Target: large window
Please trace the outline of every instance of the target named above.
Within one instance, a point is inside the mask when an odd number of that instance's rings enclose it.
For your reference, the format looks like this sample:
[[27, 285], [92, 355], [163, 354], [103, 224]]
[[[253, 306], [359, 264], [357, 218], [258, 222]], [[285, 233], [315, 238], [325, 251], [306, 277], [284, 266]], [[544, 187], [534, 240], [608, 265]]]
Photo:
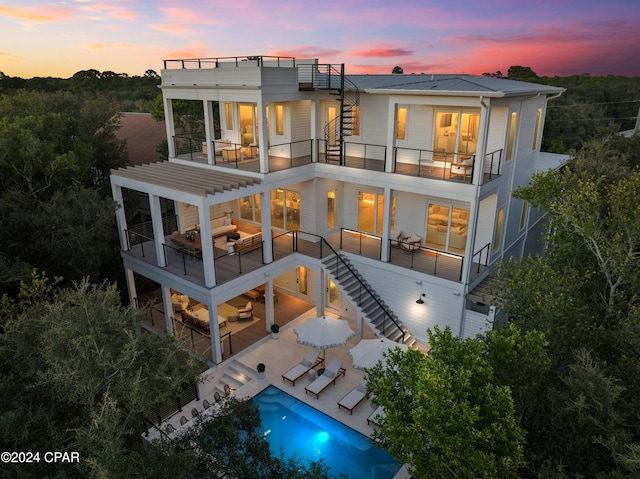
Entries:
[[510, 117], [509, 132], [508, 141], [506, 155], [506, 161], [511, 161], [513, 157], [516, 130], [517, 126], [517, 122], [518, 112], [512, 112]]
[[382, 228], [384, 205], [384, 194], [364, 192], [358, 192], [358, 210], [357, 227], [358, 231], [381, 235], [382, 233]]
[[503, 227], [504, 212], [504, 208], [501, 208], [498, 212], [495, 229], [494, 233], [493, 244], [493, 253], [498, 252], [501, 246], [502, 231]]
[[469, 215], [469, 210], [454, 207], [440, 204], [429, 204], [428, 209], [426, 239], [425, 246], [444, 251], [454, 252], [460, 254], [464, 254], [467, 240]]
[[479, 113], [455, 112], [436, 112], [434, 135], [434, 150], [439, 156], [450, 159], [459, 157], [459, 155], [469, 157], [476, 153], [479, 130], [479, 121], [480, 117]]
[[257, 104], [241, 104], [239, 108], [240, 126], [241, 144], [245, 146], [258, 143], [258, 123]]
[[336, 227], [337, 223], [337, 216], [336, 191], [332, 190], [327, 192], [327, 230], [330, 230]]
[[226, 129], [229, 130], [233, 130], [233, 104], [229, 102], [225, 103], [225, 121]]
[[254, 194], [256, 195], [244, 197], [240, 199], [240, 215], [241, 219], [258, 223], [261, 223], [261, 209], [260, 194]]
[[284, 135], [284, 105], [282, 104], [276, 104], [275, 110], [276, 112], [276, 135], [280, 136]]
[[300, 194], [296, 192], [281, 189], [271, 190], [271, 216], [272, 226], [290, 231], [300, 229]]
[[524, 199], [522, 207], [520, 223], [519, 228], [521, 231], [526, 225], [528, 207], [528, 202]]
[[360, 136], [360, 106], [354, 106], [352, 110], [352, 132], [351, 132], [353, 136]]
[[407, 107], [397, 107], [396, 130], [396, 140], [406, 140], [407, 115]]

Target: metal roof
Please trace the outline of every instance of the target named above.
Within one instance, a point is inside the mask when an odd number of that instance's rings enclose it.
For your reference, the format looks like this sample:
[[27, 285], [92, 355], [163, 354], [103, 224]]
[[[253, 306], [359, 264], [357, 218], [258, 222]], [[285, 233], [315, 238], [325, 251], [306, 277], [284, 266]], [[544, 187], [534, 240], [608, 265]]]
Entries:
[[359, 89], [373, 93], [377, 91], [387, 93], [392, 91], [405, 92], [436, 92], [440, 94], [448, 92], [476, 94], [477, 95], [505, 96], [520, 94], [555, 94], [565, 92], [564, 88], [506, 79], [466, 74], [386, 74], [382, 75], [346, 75]]
[[142, 165], [132, 166], [111, 171], [111, 175], [155, 185], [194, 195], [205, 196], [250, 186], [261, 183], [260, 179], [243, 176], [200, 167], [187, 165], [165, 161]]

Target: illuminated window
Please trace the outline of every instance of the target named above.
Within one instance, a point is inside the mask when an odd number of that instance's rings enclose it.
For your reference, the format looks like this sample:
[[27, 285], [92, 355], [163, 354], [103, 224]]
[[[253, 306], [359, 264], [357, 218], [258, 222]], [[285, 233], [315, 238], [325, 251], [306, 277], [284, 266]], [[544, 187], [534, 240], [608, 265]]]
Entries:
[[396, 139], [401, 140], [405, 140], [406, 138], [407, 109], [408, 108], [402, 107], [398, 107], [397, 110], [396, 138]]
[[302, 266], [297, 266], [298, 281], [298, 285], [299, 293], [304, 295], [308, 295], [308, 271], [306, 267]]
[[501, 244], [502, 230], [503, 226], [504, 212], [504, 207], [498, 211], [496, 224], [493, 241], [493, 254], [499, 251]]
[[284, 105], [280, 104], [276, 104], [276, 135], [280, 135], [280, 136], [284, 135]]
[[526, 225], [527, 213], [528, 203], [525, 199], [523, 202], [521, 216], [519, 229], [522, 230], [525, 226]]
[[536, 149], [539, 142], [539, 136], [541, 128], [542, 109], [538, 107], [537, 113], [534, 132], [532, 148], [534, 150]]
[[257, 223], [261, 223], [261, 206], [260, 194], [254, 194], [256, 195], [244, 197], [240, 199], [240, 215], [241, 219]]
[[382, 234], [382, 227], [384, 208], [384, 194], [362, 192], [362, 191], [358, 193], [358, 216], [357, 220], [358, 230], [364, 232], [380, 235]]
[[465, 252], [468, 230], [469, 214], [469, 210], [454, 207], [440, 204], [429, 204], [428, 209], [427, 225], [425, 246], [430, 248], [462, 254]]
[[271, 216], [272, 226], [285, 229], [289, 231], [300, 229], [300, 193], [281, 189], [271, 190]]
[[439, 157], [450, 158], [455, 155], [461, 154], [465, 159], [476, 153], [479, 131], [479, 123], [480, 117], [479, 113], [457, 112], [436, 112], [434, 135], [434, 151], [437, 152]]
[[226, 129], [229, 130], [233, 130], [233, 104], [231, 103], [225, 103], [225, 111]]
[[355, 136], [359, 136], [360, 134], [360, 106], [354, 106], [352, 112], [352, 135]]
[[517, 116], [518, 116], [517, 112], [512, 112], [511, 115], [509, 127], [509, 132], [507, 148], [506, 157], [506, 161], [511, 161], [513, 157], [513, 151], [515, 139], [516, 130], [517, 122]]
[[336, 217], [337, 217], [336, 190], [332, 190], [327, 193], [327, 229], [329, 230], [335, 228], [337, 223]]

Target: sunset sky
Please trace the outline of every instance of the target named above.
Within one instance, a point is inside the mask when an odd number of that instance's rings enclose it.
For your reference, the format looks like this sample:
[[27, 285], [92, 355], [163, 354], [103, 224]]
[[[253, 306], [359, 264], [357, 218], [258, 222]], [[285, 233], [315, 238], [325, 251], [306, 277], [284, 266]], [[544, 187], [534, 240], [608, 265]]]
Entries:
[[401, 66], [405, 73], [461, 73], [506, 72], [511, 65], [529, 66], [541, 76], [563, 76], [575, 74], [640, 76], [640, 0], [453, 0], [436, 2], [431, 0], [327, 0], [310, 2], [305, 0], [254, 0], [232, 1], [206, 0], [107, 0], [68, 0], [64, 1], [0, 0], [0, 71], [7, 75], [28, 78], [36, 76], [68, 78], [78, 71], [91, 69], [142, 76], [148, 68], [160, 73], [164, 59], [260, 55], [276, 55], [318, 59], [323, 63], [346, 63], [346, 73], [390, 73], [395, 65]]

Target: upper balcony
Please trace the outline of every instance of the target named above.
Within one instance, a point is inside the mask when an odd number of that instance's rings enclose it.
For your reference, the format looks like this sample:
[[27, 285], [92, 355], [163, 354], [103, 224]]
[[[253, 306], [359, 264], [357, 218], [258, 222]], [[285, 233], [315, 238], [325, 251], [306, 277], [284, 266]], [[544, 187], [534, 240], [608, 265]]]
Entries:
[[[471, 184], [476, 168], [482, 168], [480, 185], [500, 176], [504, 150], [500, 149], [486, 154], [483, 161], [479, 162], [475, 154], [394, 147], [391, 168], [385, 168], [387, 147], [383, 145], [349, 142], [344, 143], [344, 152], [341, 163], [336, 161], [336, 156], [327, 154], [324, 140], [309, 140], [270, 145], [268, 155], [268, 172], [281, 171], [312, 163], [316, 157], [318, 162], [351, 168], [393, 173], [417, 177], [459, 182]], [[204, 140], [185, 136], [175, 136], [173, 139], [178, 158], [204, 164], [208, 162], [208, 149], [212, 148], [214, 152], [213, 159], [216, 166], [249, 172], [260, 173], [259, 147], [255, 145], [244, 146], [225, 140], [213, 140], [210, 147]]]

